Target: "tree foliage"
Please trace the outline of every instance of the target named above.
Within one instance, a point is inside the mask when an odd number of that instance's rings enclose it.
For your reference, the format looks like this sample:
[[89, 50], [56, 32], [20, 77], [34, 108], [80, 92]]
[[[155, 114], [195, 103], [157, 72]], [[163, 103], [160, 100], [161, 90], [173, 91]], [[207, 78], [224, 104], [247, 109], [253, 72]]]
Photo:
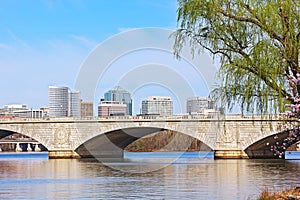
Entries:
[[288, 80], [295, 78], [300, 74], [299, 59], [300, 17], [300, 1], [296, 0], [178, 0], [178, 28], [174, 34], [175, 40], [174, 46], [176, 55], [180, 57], [180, 52], [185, 43], [189, 43], [192, 47], [192, 52], [197, 53], [203, 50], [209, 51], [214, 57], [218, 56], [220, 63], [219, 75], [220, 79], [220, 86], [212, 93], [226, 99], [227, 105], [229, 109], [233, 102], [238, 103], [242, 106], [242, 111], [253, 111], [257, 109], [262, 112], [275, 111], [283, 112], [285, 103], [294, 103], [293, 99], [299, 96], [300, 92], [300, 86]]

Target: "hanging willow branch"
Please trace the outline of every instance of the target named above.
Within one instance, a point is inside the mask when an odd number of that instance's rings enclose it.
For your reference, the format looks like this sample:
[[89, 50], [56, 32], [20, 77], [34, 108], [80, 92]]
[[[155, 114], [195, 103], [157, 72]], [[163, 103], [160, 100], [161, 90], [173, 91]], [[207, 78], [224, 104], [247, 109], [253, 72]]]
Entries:
[[300, 15], [300, 1], [290, 0], [204, 0], [178, 0], [178, 29], [173, 35], [175, 39], [174, 49], [175, 55], [179, 57], [183, 46], [187, 42], [191, 45], [193, 53], [203, 50], [210, 52], [214, 57], [218, 56], [220, 59], [219, 77], [222, 84], [211, 93], [219, 99], [225, 98], [229, 108], [235, 103], [239, 103], [243, 111], [253, 111], [268, 112], [270, 111], [281, 112], [285, 109], [284, 104], [292, 102], [293, 98], [300, 96], [300, 87], [293, 85], [288, 81], [291, 76], [296, 77], [297, 73], [300, 73], [299, 64]]

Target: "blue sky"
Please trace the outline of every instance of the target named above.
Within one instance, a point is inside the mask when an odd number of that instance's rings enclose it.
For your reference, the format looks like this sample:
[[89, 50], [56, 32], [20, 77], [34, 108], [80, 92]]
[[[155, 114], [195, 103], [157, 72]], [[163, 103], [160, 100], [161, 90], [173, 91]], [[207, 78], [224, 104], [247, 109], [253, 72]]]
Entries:
[[[177, 4], [176, 0], [63, 0], [21, 0], [0, 0], [0, 73], [2, 77], [0, 80], [0, 89], [1, 93], [0, 106], [12, 103], [22, 103], [26, 104], [31, 108], [38, 108], [44, 106], [48, 106], [48, 85], [65, 85], [73, 88], [81, 66], [92, 50], [100, 43], [112, 36], [134, 28], [155, 27], [171, 29], [176, 29], [176, 16]], [[139, 88], [138, 100], [136, 100], [135, 113], [139, 108], [140, 98], [146, 99], [148, 95], [163, 95], [163, 92], [155, 84], [146, 86], [144, 92]], [[104, 85], [98, 85], [97, 94], [95, 94], [95, 99], [100, 98], [106, 90], [114, 85], [102, 83]], [[171, 95], [171, 93], [165, 95]]]

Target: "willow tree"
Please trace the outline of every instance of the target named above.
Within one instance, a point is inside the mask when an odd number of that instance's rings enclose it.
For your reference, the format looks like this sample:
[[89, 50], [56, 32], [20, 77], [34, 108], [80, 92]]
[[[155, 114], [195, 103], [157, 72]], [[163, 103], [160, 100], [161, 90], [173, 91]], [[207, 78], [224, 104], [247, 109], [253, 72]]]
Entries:
[[256, 109], [263, 112], [274, 111], [280, 112], [284, 110], [286, 103], [297, 104], [294, 100], [300, 93], [300, 85], [291, 80], [297, 79], [300, 73], [299, 62], [300, 15], [300, 0], [178, 0], [178, 30], [174, 33], [175, 39], [175, 54], [180, 57], [180, 51], [185, 43], [190, 43], [194, 54], [204, 50], [209, 51], [220, 63], [219, 73], [220, 79], [220, 85], [214, 93], [226, 99], [229, 107], [234, 103], [238, 102], [242, 107], [242, 111], [252, 111]]

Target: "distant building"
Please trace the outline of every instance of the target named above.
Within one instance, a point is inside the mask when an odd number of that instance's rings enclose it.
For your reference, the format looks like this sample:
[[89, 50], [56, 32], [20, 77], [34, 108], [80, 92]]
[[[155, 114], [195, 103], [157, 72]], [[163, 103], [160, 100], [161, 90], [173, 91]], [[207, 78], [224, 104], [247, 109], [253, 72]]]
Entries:
[[93, 111], [93, 102], [81, 102], [81, 117], [92, 117], [94, 116]]
[[4, 108], [0, 108], [0, 115], [2, 115], [6, 112], [4, 112]]
[[68, 87], [60, 86], [49, 86], [49, 92], [48, 90], [49, 100], [49, 116], [52, 117], [64, 117], [68, 116], [68, 102], [69, 100], [68, 95], [68, 91], [69, 91]]
[[20, 110], [24, 110], [28, 108], [27, 107], [25, 104], [7, 104], [9, 105], [4, 105], [3, 112], [12, 113], [14, 111]]
[[205, 110], [210, 109], [214, 109], [214, 102], [210, 99], [207, 97], [189, 97], [187, 100], [187, 113], [203, 113]]
[[49, 115], [49, 108], [45, 107], [41, 107], [40, 110], [42, 110], [44, 115], [44, 117], [48, 117]]
[[173, 102], [170, 97], [164, 96], [149, 96], [147, 100], [143, 100], [142, 103], [142, 114], [147, 115], [156, 115], [169, 116], [173, 115]]
[[98, 115], [99, 117], [116, 116], [122, 116], [126, 115], [127, 109], [127, 105], [121, 102], [115, 101], [101, 101], [98, 105]]
[[26, 118], [39, 119], [44, 118], [46, 117], [48, 113], [46, 110], [40, 109], [27, 109], [27, 106], [24, 104], [11, 104], [9, 105], [5, 105], [3, 109], [2, 107], [0, 110], [0, 116], [3, 117], [10, 117], [15, 118], [13, 117], [20, 118]]
[[27, 108], [28, 107], [24, 104], [7, 104], [9, 105], [4, 105], [4, 107], [2, 108], [0, 108], [0, 116], [1, 116], [10, 117], [8, 116], [14, 117], [14, 116], [13, 112], [15, 111], [22, 110], [26, 110]]
[[70, 91], [69, 94], [69, 111], [68, 116], [74, 117], [78, 117], [81, 116], [81, 103], [80, 92], [78, 91]]
[[40, 119], [44, 118], [44, 111], [39, 109], [28, 109], [26, 110], [17, 110], [13, 111], [13, 115], [16, 117], [21, 118], [25, 118]]
[[126, 104], [126, 115], [132, 115], [132, 103], [131, 94], [127, 91], [122, 88], [123, 87], [118, 86], [110, 90], [104, 94], [104, 101], [114, 101], [123, 102], [121, 103]]

